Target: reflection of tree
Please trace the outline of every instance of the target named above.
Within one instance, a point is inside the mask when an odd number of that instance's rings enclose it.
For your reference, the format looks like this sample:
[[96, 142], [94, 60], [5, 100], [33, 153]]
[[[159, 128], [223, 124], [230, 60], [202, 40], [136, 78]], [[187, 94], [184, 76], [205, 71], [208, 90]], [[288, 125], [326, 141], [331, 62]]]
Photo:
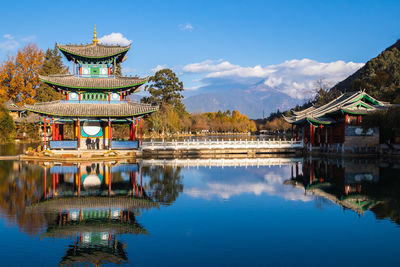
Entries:
[[[44, 225], [45, 223], [43, 216], [38, 213], [26, 213], [26, 206], [29, 206], [32, 202], [37, 202], [42, 194], [42, 190], [41, 181], [42, 173], [40, 168], [33, 168], [14, 162], [4, 162], [0, 162], [0, 211], [9, 218], [10, 222], [16, 222], [21, 229], [31, 234], [37, 234], [40, 227]], [[14, 163], [14, 171], [12, 168]]]
[[149, 196], [158, 202], [167, 203], [171, 203], [175, 201], [178, 196], [183, 190], [183, 182], [182, 184], [183, 177], [180, 173], [182, 168], [178, 167], [174, 168], [171, 166], [153, 166], [149, 167], [143, 167], [144, 175], [148, 175], [150, 178], [149, 187], [150, 185]]
[[397, 176], [398, 176], [398, 169], [386, 168], [381, 168], [380, 172], [380, 176], [379, 183], [375, 185], [368, 185], [366, 190], [371, 198], [375, 200], [378, 204], [371, 209], [375, 215], [379, 219], [383, 219], [388, 218], [394, 222], [400, 224], [400, 181]]

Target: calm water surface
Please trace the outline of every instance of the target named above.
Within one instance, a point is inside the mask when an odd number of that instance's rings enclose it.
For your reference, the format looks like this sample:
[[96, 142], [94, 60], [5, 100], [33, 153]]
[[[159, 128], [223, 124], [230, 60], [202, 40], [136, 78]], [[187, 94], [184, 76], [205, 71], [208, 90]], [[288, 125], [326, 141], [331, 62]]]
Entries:
[[104, 163], [58, 164], [0, 161], [0, 232], [1, 236], [0, 253], [3, 266], [88, 266], [122, 264], [128, 266], [399, 266], [400, 215], [400, 165], [364, 160], [283, 159], [200, 160], [144, 161], [136, 163]]

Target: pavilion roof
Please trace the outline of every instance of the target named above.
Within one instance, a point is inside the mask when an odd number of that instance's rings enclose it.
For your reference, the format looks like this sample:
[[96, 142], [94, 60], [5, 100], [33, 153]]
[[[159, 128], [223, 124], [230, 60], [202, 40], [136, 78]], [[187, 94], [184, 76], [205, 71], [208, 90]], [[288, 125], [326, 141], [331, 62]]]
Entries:
[[21, 107], [16, 104], [11, 100], [7, 100], [7, 101], [3, 103], [3, 106], [9, 110], [10, 111], [16, 112], [17, 111], [22, 111], [26, 110], [22, 107]]
[[142, 209], [150, 209], [154, 207], [159, 207], [158, 203], [153, 201], [149, 199], [141, 199], [132, 197], [124, 196], [110, 197], [74, 197], [56, 198], [43, 201], [36, 203], [29, 207], [29, 209], [49, 212], [47, 211], [59, 212], [60, 210], [88, 208], [112, 208], [131, 209], [135, 208]]
[[69, 222], [66, 224], [57, 224], [49, 226], [46, 232], [42, 233], [40, 237], [59, 237], [74, 236], [79, 233], [86, 232], [110, 232], [118, 234], [134, 234], [138, 235], [143, 234], [148, 235], [147, 230], [140, 224], [136, 222], [128, 223], [124, 223], [117, 220], [112, 220], [106, 219], [104, 220], [86, 220], [75, 222]]
[[50, 85], [54, 85], [58, 87], [76, 89], [100, 89], [107, 90], [124, 89], [128, 89], [138, 87], [147, 82], [147, 78], [123, 77], [92, 78], [94, 77], [86, 78], [78, 78], [71, 74], [62, 74], [58, 75], [52, 75], [46, 76], [38, 75], [41, 81]]
[[362, 90], [357, 92], [353, 92], [345, 93], [328, 103], [324, 105], [320, 106], [313, 106], [308, 108], [301, 111], [292, 111], [292, 116], [287, 117], [283, 116], [286, 121], [292, 124], [301, 124], [305, 122], [320, 124], [331, 124], [337, 122], [328, 116], [339, 112], [352, 114], [363, 115], [382, 109], [386, 108], [391, 105], [386, 102], [380, 101], [372, 97]]
[[110, 103], [103, 101], [106, 103], [87, 103], [83, 102], [79, 103], [72, 103], [57, 101], [52, 101], [54, 102], [37, 103], [33, 105], [27, 105], [25, 106], [27, 110], [43, 115], [62, 117], [90, 117], [117, 118], [130, 117], [152, 113], [158, 110], [158, 107], [147, 104], [132, 102]]
[[65, 55], [68, 60], [73, 60], [74, 57], [77, 57], [93, 59], [102, 59], [116, 57], [116, 62], [119, 63], [123, 61], [127, 52], [130, 48], [130, 45], [126, 46], [95, 44], [91, 43], [89, 44], [80, 44], [82, 45], [70, 44], [64, 45], [56, 44], [60, 51]]
[[[22, 123], [38, 123], [42, 120], [41, 119], [40, 115], [39, 115], [35, 113], [30, 113], [25, 117], [19, 117], [15, 119], [15, 123], [19, 124]], [[26, 109], [24, 108], [23, 108], [24, 110]]]

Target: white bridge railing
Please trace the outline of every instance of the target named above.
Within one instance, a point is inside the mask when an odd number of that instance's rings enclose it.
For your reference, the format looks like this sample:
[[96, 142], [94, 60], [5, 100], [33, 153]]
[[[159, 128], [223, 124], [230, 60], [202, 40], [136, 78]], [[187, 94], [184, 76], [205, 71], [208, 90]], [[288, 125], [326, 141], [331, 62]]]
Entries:
[[185, 140], [181, 141], [173, 141], [157, 142], [151, 141], [147, 142], [143, 142], [142, 150], [179, 150], [202, 149], [263, 149], [286, 148], [303, 148], [303, 144], [302, 141], [294, 141], [272, 140]]

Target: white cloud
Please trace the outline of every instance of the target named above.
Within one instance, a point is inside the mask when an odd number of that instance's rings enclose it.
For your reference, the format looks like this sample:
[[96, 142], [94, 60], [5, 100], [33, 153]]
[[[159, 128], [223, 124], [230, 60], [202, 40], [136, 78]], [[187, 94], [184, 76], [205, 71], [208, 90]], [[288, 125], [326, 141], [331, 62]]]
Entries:
[[289, 188], [289, 187], [281, 189], [275, 186], [281, 187], [281, 185], [269, 185], [264, 183], [250, 184], [241, 184], [233, 185], [217, 183], [209, 183], [207, 188], [197, 188], [199, 189], [192, 188], [184, 191], [185, 193], [191, 196], [191, 197], [209, 199], [213, 197], [217, 197], [223, 199], [229, 199], [234, 196], [238, 196], [244, 194], [253, 194], [258, 196], [264, 193], [268, 195], [273, 195], [281, 197], [286, 200], [290, 200], [295, 201], [299, 200], [302, 201], [310, 201], [311, 197], [303, 194], [305, 193], [301, 190], [296, 188]]
[[193, 25], [191, 23], [187, 23], [185, 24], [179, 24], [178, 26], [180, 30], [185, 31], [193, 31], [194, 29]]
[[157, 73], [156, 72], [161, 70], [167, 68], [167, 65], [165, 64], [163, 65], [158, 65], [154, 68], [151, 69], [152, 74], [153, 73]]
[[197, 73], [201, 73], [214, 72], [230, 70], [241, 67], [238, 65], [233, 65], [227, 61], [217, 60], [207, 60], [197, 63], [187, 64], [189, 65], [184, 66], [183, 70], [184, 72]]
[[322, 78], [331, 83], [332, 85], [346, 78], [364, 65], [363, 63], [359, 63], [339, 61], [325, 63], [305, 58], [300, 60], [295, 59], [287, 61], [277, 65], [262, 66], [258, 65], [251, 67], [246, 67], [234, 65], [227, 61], [215, 60], [207, 60], [197, 63], [192, 63], [183, 67], [183, 71], [187, 73], [200, 73], [204, 74], [203, 78], [201, 82], [205, 84], [211, 84], [214, 82], [228, 81], [249, 85], [263, 80], [264, 85], [280, 91], [298, 99], [304, 99], [312, 96], [312, 89], [315, 88], [317, 80]]
[[126, 46], [132, 43], [133, 42], [122, 35], [124, 34], [118, 33], [112, 33], [108, 35], [106, 35], [104, 36], [99, 39], [99, 43], [109, 45], [117, 45]]
[[20, 45], [20, 43], [13, 35], [9, 34], [4, 34], [3, 37], [4, 41], [0, 42], [0, 50], [4, 52], [8, 51], [12, 51], [17, 49]]
[[[266, 168], [260, 169], [248, 168], [247, 173], [248, 177], [246, 177], [233, 176], [231, 180], [225, 181], [220, 181], [210, 180], [205, 181], [205, 186], [201, 186], [201, 183], [197, 182], [195, 187], [185, 187], [184, 193], [192, 197], [208, 199], [215, 197], [223, 199], [229, 199], [234, 196], [238, 196], [244, 194], [253, 194], [257, 196], [264, 194], [281, 197], [286, 200], [301, 201], [308, 201], [312, 200], [312, 197], [305, 195], [303, 190], [284, 185], [284, 181], [290, 176], [290, 168], [283, 168], [278, 170], [275, 168]], [[196, 178], [204, 181], [206, 176], [202, 177], [201, 174]]]

